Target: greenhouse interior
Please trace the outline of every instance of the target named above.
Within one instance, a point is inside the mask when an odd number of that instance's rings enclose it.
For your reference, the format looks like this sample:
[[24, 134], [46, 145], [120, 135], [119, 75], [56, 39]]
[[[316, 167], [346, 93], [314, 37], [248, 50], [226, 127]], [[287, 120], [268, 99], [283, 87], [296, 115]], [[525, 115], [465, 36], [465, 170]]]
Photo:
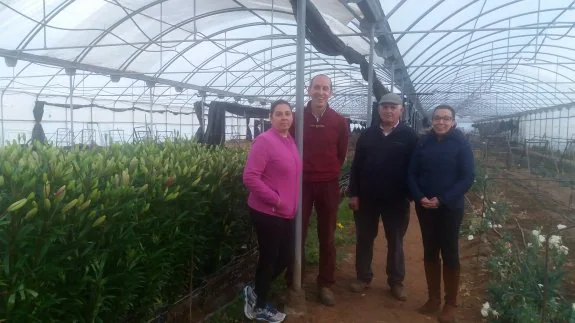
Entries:
[[[331, 81], [330, 107], [348, 120], [350, 140], [340, 182], [344, 193], [357, 138], [367, 128], [379, 125], [378, 102], [385, 93], [397, 93], [403, 101], [401, 121], [421, 135], [431, 128], [433, 108], [446, 103], [454, 109], [456, 126], [470, 142], [475, 156], [475, 183], [467, 195], [461, 238], [466, 293], [459, 314], [462, 322], [575, 322], [575, 260], [567, 251], [574, 244], [575, 204], [575, 1], [567, 0], [132, 0], [1, 0], [0, 63], [0, 224], [0, 322], [243, 322], [238, 286], [250, 280], [257, 262], [257, 245], [246, 206], [247, 193], [241, 179], [250, 142], [270, 128], [270, 104], [286, 99], [298, 114], [309, 100], [308, 88], [314, 75], [327, 75]], [[399, 322], [427, 322], [429, 318], [409, 312], [407, 308], [382, 309], [377, 296], [369, 295], [363, 301], [373, 303], [360, 318], [344, 310], [361, 305], [342, 301], [330, 312], [307, 299], [307, 314], [315, 322], [382, 322], [392, 311]], [[350, 252], [349, 239], [354, 239], [353, 220], [343, 192], [336, 235], [339, 253]], [[307, 242], [304, 257], [311, 268], [317, 268], [317, 241]], [[416, 221], [412, 222], [406, 238], [418, 241]], [[423, 272], [408, 277], [417, 285], [425, 286]], [[413, 292], [413, 302], [423, 301], [423, 293]], [[337, 268], [354, 267], [342, 261]]]

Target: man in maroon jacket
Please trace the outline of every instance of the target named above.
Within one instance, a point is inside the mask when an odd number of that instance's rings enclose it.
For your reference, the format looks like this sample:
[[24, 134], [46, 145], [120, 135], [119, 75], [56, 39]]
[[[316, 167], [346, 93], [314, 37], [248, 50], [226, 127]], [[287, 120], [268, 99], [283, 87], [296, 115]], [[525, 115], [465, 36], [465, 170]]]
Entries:
[[[303, 183], [302, 198], [303, 246], [305, 246], [306, 237], [312, 210], [314, 206], [317, 214], [317, 228], [320, 246], [320, 256], [319, 273], [317, 277], [317, 283], [321, 300], [326, 305], [331, 306], [335, 304], [335, 298], [331, 287], [335, 281], [336, 254], [335, 243], [335, 233], [340, 196], [339, 179], [341, 168], [346, 158], [349, 134], [349, 127], [346, 119], [329, 107], [328, 100], [332, 94], [332, 82], [328, 76], [321, 74], [313, 77], [308, 88], [308, 92], [311, 100], [304, 109], [303, 150]], [[290, 267], [287, 274], [288, 285], [292, 278], [292, 268]], [[295, 128], [292, 124], [291, 134], [295, 136]], [[306, 254], [302, 250], [302, 257]], [[304, 258], [301, 263], [305, 263]]]

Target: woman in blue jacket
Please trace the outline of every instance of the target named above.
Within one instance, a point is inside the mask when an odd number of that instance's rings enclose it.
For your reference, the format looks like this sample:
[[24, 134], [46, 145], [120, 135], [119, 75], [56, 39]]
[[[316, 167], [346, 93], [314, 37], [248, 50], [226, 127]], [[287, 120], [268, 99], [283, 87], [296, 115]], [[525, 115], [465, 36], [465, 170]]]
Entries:
[[[442, 267], [445, 295], [445, 304], [438, 318], [440, 323], [455, 322], [460, 272], [459, 254], [458, 249], [460, 228], [464, 213], [464, 196], [474, 181], [474, 161], [472, 149], [462, 132], [455, 128], [455, 111], [450, 105], [440, 105], [433, 110], [432, 129], [422, 137], [413, 154], [408, 173], [408, 184], [414, 200], [422, 234], [424, 251], [424, 262], [428, 291], [428, 300], [418, 311], [425, 314], [434, 314], [441, 309], [441, 275]], [[444, 265], [440, 262], [440, 254]]]

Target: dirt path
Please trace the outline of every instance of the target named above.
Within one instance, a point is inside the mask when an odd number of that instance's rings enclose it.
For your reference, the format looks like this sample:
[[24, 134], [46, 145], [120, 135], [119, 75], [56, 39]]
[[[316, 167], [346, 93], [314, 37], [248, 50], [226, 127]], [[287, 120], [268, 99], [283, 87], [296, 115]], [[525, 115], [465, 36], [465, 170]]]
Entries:
[[[423, 265], [423, 255], [419, 225], [417, 218], [412, 210], [411, 220], [405, 240], [404, 250], [406, 257], [406, 278], [405, 285], [408, 299], [405, 303], [393, 299], [387, 286], [385, 273], [386, 243], [383, 233], [383, 228], [380, 228], [374, 252], [374, 267], [375, 277], [370, 289], [362, 294], [356, 294], [350, 291], [348, 286], [355, 278], [355, 244], [337, 252], [345, 253], [344, 261], [340, 263], [336, 274], [337, 282], [334, 288], [337, 304], [333, 307], [326, 307], [318, 303], [315, 282], [316, 270], [311, 270], [306, 274], [305, 287], [308, 302], [307, 306], [310, 323], [403, 323], [436, 322], [435, 317], [424, 316], [415, 311], [426, 301], [427, 294]], [[481, 322], [480, 309], [483, 298], [482, 294], [485, 286], [480, 286], [485, 279], [481, 279], [482, 274], [477, 269], [473, 255], [476, 251], [472, 243], [461, 241], [462, 274], [460, 290], [460, 308], [458, 318], [460, 322]]]

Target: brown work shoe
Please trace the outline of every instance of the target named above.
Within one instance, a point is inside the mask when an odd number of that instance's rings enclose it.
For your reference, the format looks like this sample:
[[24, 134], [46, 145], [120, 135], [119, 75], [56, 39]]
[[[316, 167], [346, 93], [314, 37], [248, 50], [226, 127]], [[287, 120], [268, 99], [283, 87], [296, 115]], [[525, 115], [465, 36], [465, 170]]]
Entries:
[[319, 295], [322, 303], [327, 306], [334, 306], [335, 304], [335, 297], [332, 290], [328, 287], [321, 287], [320, 290]]
[[359, 280], [350, 284], [350, 288], [352, 292], [359, 293], [364, 291], [369, 287], [369, 283], [367, 283]]
[[405, 301], [407, 299], [403, 286], [399, 284], [395, 284], [391, 286], [391, 292], [393, 296], [397, 299], [401, 301]]

